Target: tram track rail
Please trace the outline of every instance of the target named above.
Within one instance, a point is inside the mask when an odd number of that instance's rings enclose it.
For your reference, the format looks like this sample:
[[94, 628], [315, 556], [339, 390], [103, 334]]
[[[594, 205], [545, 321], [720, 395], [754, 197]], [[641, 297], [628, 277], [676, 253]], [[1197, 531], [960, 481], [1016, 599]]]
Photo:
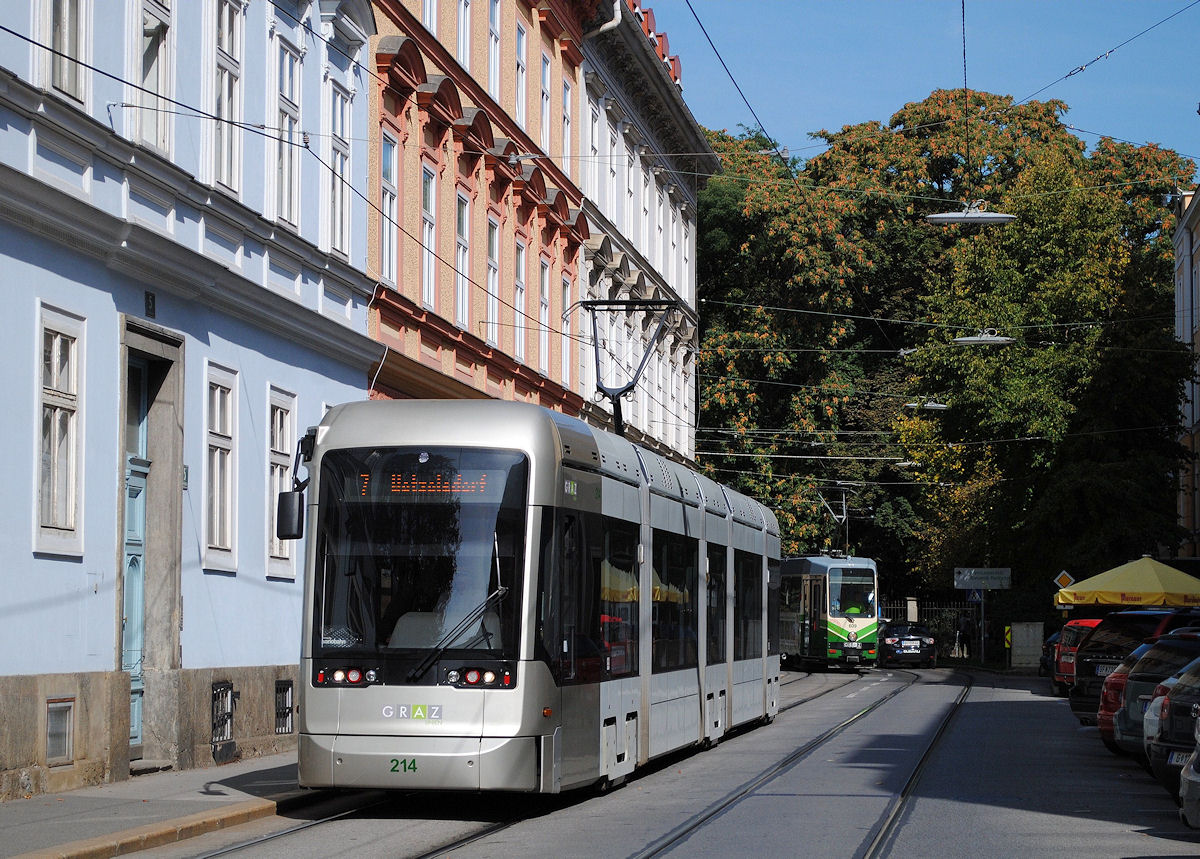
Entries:
[[886, 812], [881, 818], [873, 835], [863, 852], [857, 854], [856, 859], [874, 859], [885, 854], [885, 849], [892, 837], [898, 830], [902, 821], [904, 811], [909, 807], [909, 803], [932, 756], [950, 725], [971, 692], [973, 685], [973, 678], [968, 673], [966, 683], [946, 715], [942, 720], [900, 792], [892, 799]]
[[[792, 752], [741, 785], [633, 855], [637, 859], [649, 859], [663, 855], [690, 837], [712, 820], [818, 750], [830, 741], [911, 687], [921, 676], [915, 673], [905, 672], [910, 674], [909, 682], [884, 695], [829, 729], [800, 746]], [[819, 698], [842, 687], [833, 687], [809, 698], [791, 703], [788, 708]]]
[[[908, 689], [920, 679], [920, 674], [902, 671], [897, 673], [910, 674], [908, 680], [796, 749], [633, 855], [641, 859], [662, 856], [732, 806], [817, 751], [828, 742]], [[239, 854], [252, 855], [256, 847], [380, 808], [391, 806], [420, 793], [368, 791], [358, 798], [344, 798], [350, 805], [316, 818], [198, 855], [202, 859]], [[477, 829], [415, 855], [419, 859], [434, 859], [479, 842], [521, 823], [530, 816], [517, 814], [502, 820], [483, 824]], [[900, 795], [893, 800], [887, 812], [874, 831], [869, 850], [877, 850], [890, 837], [904, 809], [908, 795], [916, 786], [920, 772], [915, 772]], [[833, 683], [780, 706], [778, 714], [820, 699], [844, 688], [847, 683]], [[918, 767], [922, 766], [948, 723], [948, 717], [939, 728], [934, 740], [924, 754]], [[798, 682], [812, 675], [802, 675], [783, 681], [781, 687]], [[869, 678], [869, 672], [863, 672], [847, 681]], [[860, 854], [865, 857], [880, 855], [876, 851]], [[954, 710], [965, 696], [968, 686], [956, 704]]]

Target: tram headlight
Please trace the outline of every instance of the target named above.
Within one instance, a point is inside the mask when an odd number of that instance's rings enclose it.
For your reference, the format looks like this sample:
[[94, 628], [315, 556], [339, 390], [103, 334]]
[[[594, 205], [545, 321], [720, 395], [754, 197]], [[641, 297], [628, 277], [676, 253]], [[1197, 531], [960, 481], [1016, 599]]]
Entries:
[[467, 669], [465, 676], [465, 680], [468, 685], [477, 685], [480, 681], [480, 672], [476, 669]]
[[332, 677], [333, 682], [337, 683], [341, 683], [345, 682], [346, 678], [346, 672], [342, 669], [338, 669], [333, 672]]
[[857, 641], [858, 637], [856, 631], [850, 631], [847, 636], [848, 640], [852, 642]]
[[446, 679], [449, 684], [457, 684], [461, 678], [459, 671], [453, 669], [447, 670]]
[[362, 673], [359, 669], [353, 668], [346, 671], [346, 681], [352, 684], [357, 684], [362, 682]]

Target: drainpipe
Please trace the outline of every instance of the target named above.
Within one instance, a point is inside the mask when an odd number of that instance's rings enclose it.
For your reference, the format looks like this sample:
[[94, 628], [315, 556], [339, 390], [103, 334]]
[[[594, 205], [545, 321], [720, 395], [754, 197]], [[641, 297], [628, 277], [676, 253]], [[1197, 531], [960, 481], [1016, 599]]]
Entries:
[[624, 0], [614, 0], [613, 5], [613, 17], [597, 28], [584, 33], [582, 37], [584, 40], [601, 34], [615, 28], [620, 24], [622, 16], [621, 10], [621, 6]]

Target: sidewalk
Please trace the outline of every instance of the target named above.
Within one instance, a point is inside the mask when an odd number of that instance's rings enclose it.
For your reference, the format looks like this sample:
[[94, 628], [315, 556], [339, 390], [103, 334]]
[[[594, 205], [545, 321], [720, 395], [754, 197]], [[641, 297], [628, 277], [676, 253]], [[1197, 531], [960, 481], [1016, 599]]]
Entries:
[[298, 788], [295, 751], [208, 768], [158, 772], [134, 777], [126, 781], [0, 803], [0, 856], [73, 857], [108, 857], [166, 844], [295, 808], [323, 795]]

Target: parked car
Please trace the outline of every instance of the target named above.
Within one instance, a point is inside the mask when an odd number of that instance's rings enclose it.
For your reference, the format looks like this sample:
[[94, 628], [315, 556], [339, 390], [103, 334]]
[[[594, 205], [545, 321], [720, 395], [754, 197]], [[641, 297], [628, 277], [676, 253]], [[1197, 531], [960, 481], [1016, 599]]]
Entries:
[[1068, 695], [1075, 678], [1074, 664], [1076, 651], [1079, 645], [1091, 630], [1100, 623], [1101, 618], [1083, 618], [1069, 620], [1060, 631], [1060, 637], [1055, 648], [1053, 674], [1054, 689], [1058, 695], [1064, 697]]
[[1151, 609], [1123, 611], [1111, 613], [1092, 629], [1078, 647], [1074, 659], [1075, 678], [1069, 696], [1072, 713], [1085, 725], [1095, 725], [1103, 679], [1136, 647], [1148, 638], [1195, 623], [1200, 623], [1200, 610], [1190, 609]]
[[1053, 674], [1054, 660], [1054, 656], [1061, 633], [1055, 632], [1046, 638], [1042, 647], [1042, 654], [1039, 663], [1038, 672], [1038, 676], [1049, 676]]
[[1200, 657], [1200, 634], [1195, 631], [1178, 630], [1161, 636], [1143, 652], [1143, 647], [1136, 648], [1133, 654], [1141, 654], [1136, 663], [1128, 670], [1121, 699], [1113, 718], [1115, 744], [1123, 750], [1140, 758], [1146, 754], [1143, 738], [1143, 718], [1155, 689], [1161, 682]]
[[935, 639], [926, 626], [910, 623], [895, 623], [887, 625], [881, 636], [879, 646], [879, 662], [881, 667], [893, 663], [915, 664], [930, 668], [936, 667], [937, 655]]
[[1145, 767], [1149, 770], [1149, 743], [1158, 739], [1160, 721], [1159, 716], [1163, 699], [1184, 673], [1200, 665], [1200, 657], [1161, 682], [1151, 691], [1151, 699], [1143, 715], [1143, 758]]
[[1117, 742], [1115, 734], [1114, 719], [1124, 700], [1124, 693], [1130, 670], [1153, 645], [1144, 643], [1137, 647], [1120, 662], [1103, 680], [1096, 716], [1096, 721], [1103, 744], [1114, 754], [1123, 754], [1124, 750]]
[[[1196, 747], [1196, 715], [1200, 708], [1200, 666], [1193, 666], [1181, 676], [1163, 699], [1159, 713], [1159, 730], [1157, 738], [1149, 741], [1148, 750], [1151, 770], [1171, 795], [1182, 803], [1183, 778], [1181, 772], [1192, 756]], [[1196, 784], [1188, 784], [1188, 801], [1196, 802]], [[1189, 775], [1189, 781], [1194, 781], [1194, 773]]]

